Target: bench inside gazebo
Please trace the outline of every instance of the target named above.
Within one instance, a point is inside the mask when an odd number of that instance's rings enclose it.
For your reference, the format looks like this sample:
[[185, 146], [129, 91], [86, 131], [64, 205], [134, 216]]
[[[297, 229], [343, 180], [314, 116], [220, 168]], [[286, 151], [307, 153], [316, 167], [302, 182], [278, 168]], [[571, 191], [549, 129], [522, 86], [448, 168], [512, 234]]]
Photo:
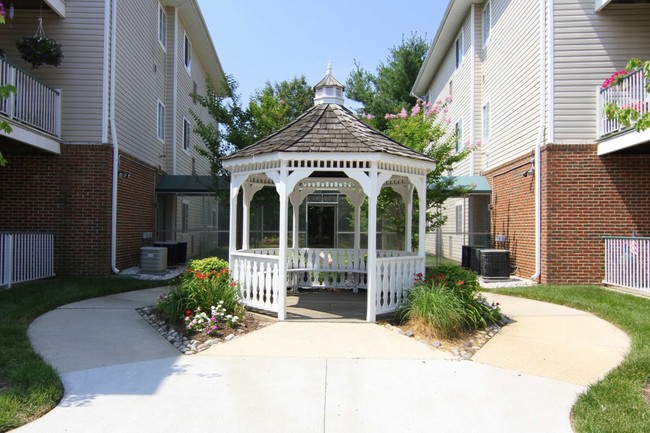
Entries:
[[[327, 76], [316, 85], [315, 105], [286, 127], [266, 138], [223, 159], [223, 166], [231, 172], [230, 199], [230, 238], [229, 255], [232, 278], [238, 283], [243, 302], [249, 307], [276, 313], [280, 320], [286, 320], [287, 291], [302, 288], [331, 288], [367, 291], [366, 321], [374, 322], [378, 314], [393, 313], [404, 297], [404, 290], [412, 286], [417, 274], [424, 272], [425, 260], [426, 176], [435, 166], [435, 161], [387, 137], [358, 120], [354, 114], [343, 106], [343, 86], [332, 75], [328, 66]], [[311, 193], [333, 191], [344, 193], [354, 208], [354, 248], [311, 248], [299, 245], [298, 227], [299, 207]], [[250, 209], [253, 196], [264, 187], [274, 187], [279, 197], [279, 247], [262, 249], [250, 248]], [[382, 187], [389, 187], [401, 195], [405, 204], [405, 236], [403, 251], [377, 249], [377, 200]], [[411, 241], [414, 193], [419, 197], [418, 245], [415, 253]], [[367, 199], [367, 245], [361, 245], [361, 207]], [[241, 190], [243, 217], [240, 225], [237, 216]], [[292, 232], [288, 233], [290, 216], [292, 220]], [[238, 233], [242, 241], [238, 249]]]

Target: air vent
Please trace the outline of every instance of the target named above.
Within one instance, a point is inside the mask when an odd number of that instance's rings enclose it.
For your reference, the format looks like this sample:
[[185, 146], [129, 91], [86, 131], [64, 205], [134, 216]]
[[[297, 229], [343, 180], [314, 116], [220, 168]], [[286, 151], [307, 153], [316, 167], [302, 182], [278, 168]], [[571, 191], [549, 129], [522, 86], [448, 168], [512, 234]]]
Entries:
[[480, 275], [487, 278], [508, 278], [510, 275], [509, 250], [487, 249], [482, 249], [480, 252]]
[[162, 274], [166, 272], [167, 268], [167, 248], [163, 247], [141, 247], [141, 272], [147, 274]]

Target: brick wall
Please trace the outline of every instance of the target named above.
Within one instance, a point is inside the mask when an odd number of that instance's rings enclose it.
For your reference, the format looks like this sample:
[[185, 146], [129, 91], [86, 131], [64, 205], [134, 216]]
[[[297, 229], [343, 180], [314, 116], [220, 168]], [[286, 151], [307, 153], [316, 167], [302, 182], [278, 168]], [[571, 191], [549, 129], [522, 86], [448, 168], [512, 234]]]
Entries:
[[[42, 152], [26, 153], [4, 153], [10, 163], [0, 169], [0, 231], [49, 231], [55, 233], [55, 271], [57, 275], [96, 276], [109, 275], [111, 271], [110, 260], [112, 177], [112, 147], [105, 145], [62, 145], [61, 156]], [[157, 180], [155, 170], [124, 154], [121, 158], [122, 169], [130, 174], [129, 178], [118, 180], [118, 250], [117, 263], [118, 269], [139, 263], [139, 247], [147, 243], [143, 239], [143, 232], [154, 232], [155, 224], [154, 188]]]
[[573, 284], [600, 283], [604, 275], [604, 243], [601, 237], [606, 235], [619, 236], [630, 236], [634, 230], [638, 236], [650, 236], [650, 154], [617, 154], [597, 156], [597, 145], [549, 145], [545, 150], [543, 160], [545, 166], [543, 176], [545, 236], [543, 240], [547, 253], [543, 269], [548, 283], [568, 283]]
[[[617, 154], [598, 157], [596, 144], [582, 145], [548, 145], [542, 151], [542, 188], [542, 242], [541, 283], [598, 284], [604, 277], [604, 244], [601, 236], [630, 236], [634, 230], [638, 236], [650, 236], [650, 157], [646, 154]], [[493, 187], [491, 221], [492, 235], [506, 235], [508, 240], [495, 246], [510, 249], [512, 264], [518, 267], [517, 275], [529, 278], [535, 271], [535, 251], [534, 176], [522, 177], [523, 173], [530, 167], [531, 156], [525, 156], [485, 174]]]
[[535, 246], [535, 202], [534, 175], [529, 175], [524, 178], [523, 173], [531, 168], [531, 156], [526, 156], [514, 160], [509, 164], [500, 167], [485, 174], [492, 187], [491, 231], [493, 241], [498, 234], [506, 236], [507, 241], [495, 243], [496, 247], [510, 250], [511, 265], [517, 267], [515, 274], [528, 279], [535, 273], [535, 262], [534, 258]]
[[158, 178], [155, 168], [145, 164], [130, 156], [124, 154], [120, 155], [120, 171], [127, 172], [129, 176], [118, 179], [118, 219], [117, 250], [116, 265], [118, 269], [122, 269], [140, 264], [140, 247], [152, 244], [153, 238], [145, 239], [144, 234], [149, 233], [153, 236], [155, 232], [156, 201], [155, 188]]

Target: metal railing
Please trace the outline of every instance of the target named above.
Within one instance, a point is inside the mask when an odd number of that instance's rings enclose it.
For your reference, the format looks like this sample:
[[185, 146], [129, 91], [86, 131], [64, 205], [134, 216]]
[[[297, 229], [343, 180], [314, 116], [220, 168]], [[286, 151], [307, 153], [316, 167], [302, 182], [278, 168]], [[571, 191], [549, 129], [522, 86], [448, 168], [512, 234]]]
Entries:
[[16, 90], [7, 99], [0, 101], [0, 114], [11, 120], [30, 126], [60, 139], [61, 107], [61, 92], [51, 88], [3, 58], [0, 58], [0, 85], [14, 85]]
[[650, 238], [646, 237], [603, 237], [605, 244], [605, 276], [603, 283], [627, 288], [645, 290], [650, 290]]
[[54, 276], [54, 235], [50, 233], [0, 233], [0, 286], [6, 286], [10, 288], [12, 284]]
[[649, 112], [650, 108], [650, 94], [647, 90], [647, 81], [642, 70], [638, 70], [625, 77], [620, 84], [613, 85], [604, 89], [598, 88], [598, 138], [621, 132], [627, 129], [616, 120], [609, 120], [604, 112], [606, 104], [615, 103], [622, 108], [626, 107], [638, 110], [642, 115]]

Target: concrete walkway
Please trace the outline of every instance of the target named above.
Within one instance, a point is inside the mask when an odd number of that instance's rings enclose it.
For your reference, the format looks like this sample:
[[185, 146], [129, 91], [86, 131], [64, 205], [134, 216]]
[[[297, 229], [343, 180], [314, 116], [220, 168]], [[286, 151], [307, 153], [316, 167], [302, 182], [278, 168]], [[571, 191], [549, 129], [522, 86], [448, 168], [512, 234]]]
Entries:
[[88, 300], [68, 305], [41, 316], [30, 325], [29, 336], [36, 350], [61, 373], [66, 393], [58, 407], [40, 419], [15, 431], [20, 432], [170, 432], [199, 430], [214, 432], [500, 432], [572, 432], [569, 419], [571, 405], [586, 386], [617, 365], [629, 348], [629, 338], [617, 328], [586, 313], [549, 304], [498, 296], [504, 311], [515, 319], [468, 361], [453, 360], [445, 353], [371, 323], [280, 322], [193, 356], [182, 356], [139, 316], [134, 308], [154, 304], [161, 290], [153, 289]]

